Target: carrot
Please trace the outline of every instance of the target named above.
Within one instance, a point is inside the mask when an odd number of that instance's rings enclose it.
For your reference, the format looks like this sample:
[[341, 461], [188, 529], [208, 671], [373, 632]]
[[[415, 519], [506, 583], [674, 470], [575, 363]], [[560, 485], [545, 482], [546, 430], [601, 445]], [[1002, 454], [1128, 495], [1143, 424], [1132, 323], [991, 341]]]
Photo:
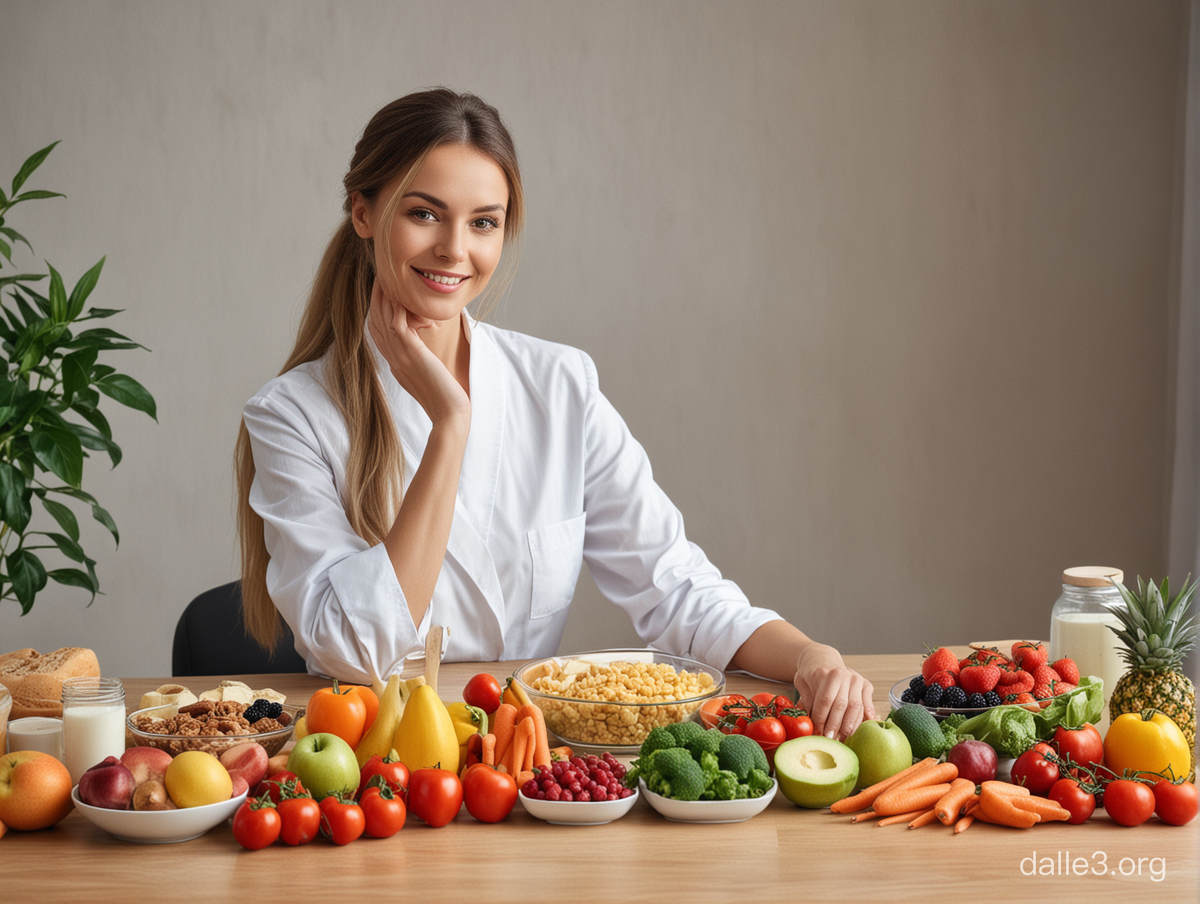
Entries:
[[954, 834], [960, 834], [972, 825], [975, 820], [975, 816], [969, 813], [958, 820], [954, 825]]
[[878, 818], [881, 815], [872, 810], [866, 810], [855, 814], [850, 817], [850, 821], [853, 823], [871, 820]]
[[1043, 797], [1030, 795], [1031, 796], [1015, 796], [1011, 797], [1012, 804], [1020, 810], [1024, 810], [1038, 814], [1042, 822], [1057, 821], [1068, 821], [1071, 813], [1054, 801]]
[[936, 809], [930, 808], [922, 813], [907, 824], [910, 829], [918, 828], [937, 820], [937, 814]]
[[531, 771], [534, 765], [535, 749], [537, 745], [536, 736], [536, 725], [532, 717], [527, 716], [519, 720], [517, 730], [518, 734], [524, 736], [524, 743], [521, 748], [522, 755], [519, 763], [513, 762], [519, 772]]
[[933, 758], [926, 758], [901, 771], [890, 777], [868, 787], [853, 796], [845, 798], [832, 804], [830, 808], [833, 813], [851, 813], [869, 807], [880, 794], [894, 786], [901, 781], [933, 767], [937, 761]]
[[519, 709], [516, 717], [519, 724], [523, 718], [531, 718], [536, 732], [536, 742], [533, 748], [532, 760], [533, 766], [550, 766], [551, 758], [547, 729], [543, 712], [536, 704], [529, 703]]
[[879, 821], [876, 826], [881, 827], [894, 824], [901, 822], [907, 822], [920, 816], [924, 812], [924, 809], [916, 809], [908, 812], [889, 815]]
[[973, 782], [967, 779], [957, 778], [951, 782], [950, 791], [939, 800], [935, 806], [937, 817], [943, 824], [950, 825], [959, 818], [961, 809], [975, 796], [975, 786]]
[[497, 765], [496, 760], [496, 743], [497, 741], [495, 733], [488, 733], [483, 739], [480, 759], [483, 764], [494, 767]]
[[526, 770], [519, 773], [516, 777], [518, 788], [522, 787], [526, 782], [536, 777], [536, 773], [531, 770]]
[[525, 731], [523, 726], [527, 723], [523, 722], [515, 728], [513, 740], [504, 756], [502, 763], [508, 773], [515, 777], [522, 769], [524, 765], [526, 749], [530, 732]]
[[1013, 796], [997, 792], [992, 789], [984, 789], [980, 796], [980, 805], [974, 815], [978, 818], [1001, 825], [1020, 828], [1029, 828], [1040, 821], [1040, 816], [1036, 813], [1016, 808]]
[[916, 810], [921, 811], [935, 806], [939, 799], [949, 791], [951, 786], [947, 781], [939, 784], [910, 788], [892, 789], [879, 796], [873, 805], [874, 810], [885, 816]]
[[492, 725], [492, 731], [496, 737], [495, 754], [496, 764], [499, 765], [503, 760], [513, 740], [515, 733], [517, 707], [510, 704], [502, 703], [496, 711]]
[[915, 774], [894, 785], [889, 791], [899, 791], [936, 784], [953, 782], [958, 776], [958, 770], [955, 764], [947, 762], [934, 765], [928, 769]]
[[1029, 789], [1023, 786], [1001, 781], [992, 780], [983, 782], [981, 786], [981, 793], [984, 791], [991, 793], [1009, 796], [1028, 796], [1030, 793]]
[[967, 802], [963, 809], [963, 815], [971, 815], [978, 809], [979, 803], [979, 797], [976, 796]]

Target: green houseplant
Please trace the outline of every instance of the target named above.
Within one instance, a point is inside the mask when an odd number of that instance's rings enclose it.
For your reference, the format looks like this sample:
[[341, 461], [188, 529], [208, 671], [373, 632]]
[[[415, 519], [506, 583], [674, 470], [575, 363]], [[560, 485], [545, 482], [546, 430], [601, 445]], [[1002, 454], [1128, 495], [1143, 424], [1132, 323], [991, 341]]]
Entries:
[[[145, 347], [106, 327], [78, 328], [79, 324], [111, 317], [120, 310], [84, 307], [104, 265], [104, 257], [67, 292], [62, 276], [47, 262], [48, 273], [0, 274], [0, 600], [16, 599], [25, 615], [49, 580], [90, 591], [92, 600], [99, 591], [94, 561], [80, 546], [80, 527], [72, 505], [90, 507], [92, 515], [119, 542], [119, 532], [111, 516], [82, 486], [83, 464], [89, 450], [107, 454], [114, 468], [121, 460], [121, 451], [99, 406], [102, 394], [157, 419], [154, 398], [139, 382], [98, 361], [101, 352]], [[29, 156], [13, 179], [9, 194], [0, 190], [0, 269], [13, 266], [12, 251], [18, 242], [33, 250], [28, 240], [4, 222], [9, 210], [21, 202], [64, 196], [45, 190], [20, 191], [26, 181], [54, 148], [58, 141]], [[65, 559], [64, 567], [47, 569], [41, 558], [48, 553]], [[39, 522], [56, 525], [60, 530], [33, 528]], [[34, 515], [35, 499], [49, 519]], [[49, 278], [45, 295], [34, 285]]]

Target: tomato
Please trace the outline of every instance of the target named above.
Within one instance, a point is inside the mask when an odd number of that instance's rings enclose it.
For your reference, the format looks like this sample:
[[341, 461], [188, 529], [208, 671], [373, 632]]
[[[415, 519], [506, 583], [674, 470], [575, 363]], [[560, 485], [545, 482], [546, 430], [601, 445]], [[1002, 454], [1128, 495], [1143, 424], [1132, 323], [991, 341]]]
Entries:
[[387, 784], [380, 786], [372, 785], [365, 790], [360, 799], [359, 804], [363, 811], [365, 822], [365, 834], [374, 838], [387, 838], [397, 833], [403, 828], [407, 814], [407, 809], [401, 796], [393, 791]]
[[1155, 801], [1155, 811], [1163, 822], [1175, 826], [1185, 825], [1197, 816], [1199, 806], [1196, 785], [1188, 781], [1175, 782], [1163, 777], [1153, 785]]
[[278, 805], [282, 799], [289, 797], [298, 797], [308, 796], [308, 792], [304, 788], [298, 777], [294, 772], [282, 770], [261, 781], [253, 791], [253, 796], [258, 798], [268, 793], [273, 803]]
[[498, 680], [489, 673], [481, 673], [472, 677], [467, 683], [463, 691], [463, 700], [469, 705], [478, 707], [490, 716], [497, 710], [501, 702], [502, 689]]
[[[1035, 795], [1044, 796], [1059, 778], [1059, 770], [1057, 764], [1046, 758], [1045, 753], [1054, 754], [1048, 745], [1036, 745], [1017, 758], [1011, 769], [1011, 779], [1014, 784], [1022, 785]], [[1044, 747], [1046, 750], [1039, 750], [1038, 746]]]
[[496, 823], [502, 821], [511, 813], [518, 796], [518, 788], [515, 778], [507, 773], [501, 772], [490, 766], [480, 764], [469, 767], [464, 773], [462, 779], [463, 794], [467, 811], [477, 820], [488, 823]]
[[1096, 727], [1089, 723], [1077, 729], [1068, 729], [1060, 725], [1056, 730], [1051, 743], [1058, 755], [1065, 759], [1069, 758], [1074, 763], [1085, 766], [1102, 763], [1104, 752], [1103, 739]]
[[402, 797], [406, 794], [409, 781], [409, 770], [392, 749], [387, 756], [374, 755], [363, 764], [360, 774], [360, 783], [356, 796], [361, 798], [372, 778], [378, 776], [380, 781], [385, 781], [393, 791]]
[[318, 803], [310, 797], [291, 797], [282, 799], [276, 806], [281, 820], [280, 838], [288, 845], [293, 846], [307, 843], [313, 840], [320, 830], [321, 814]]
[[1070, 778], [1061, 778], [1051, 786], [1047, 796], [1069, 811], [1070, 815], [1068, 822], [1072, 824], [1080, 824], [1088, 820], [1096, 809], [1096, 800], [1094, 795], [1081, 788], [1079, 782]]
[[1104, 798], [1105, 809], [1115, 822], [1124, 826], [1137, 826], [1149, 819], [1155, 809], [1155, 795], [1151, 787], [1143, 782], [1131, 779], [1119, 779], [1109, 783], [1106, 788]]
[[341, 688], [335, 678], [332, 688], [320, 688], [309, 700], [305, 716], [308, 733], [331, 733], [341, 738], [353, 748], [357, 747], [365, 731], [366, 717], [366, 705], [360, 695], [354, 691], [353, 687]]
[[411, 812], [433, 827], [442, 827], [454, 819], [463, 803], [464, 792], [462, 783], [453, 771], [439, 768], [422, 768], [411, 772], [408, 794], [408, 806]]
[[365, 829], [365, 817], [363, 809], [350, 798], [332, 794], [322, 799], [319, 805], [320, 815], [320, 830], [323, 835], [338, 845], [348, 844], [361, 836]]
[[749, 722], [744, 733], [762, 746], [776, 746], [788, 738], [783, 724], [778, 718], [766, 717]]
[[799, 737], [804, 737], [812, 735], [814, 731], [814, 726], [811, 719], [804, 710], [793, 708], [788, 708], [781, 711], [778, 718], [783, 725], [788, 740]]
[[265, 795], [263, 797], [245, 800], [233, 816], [232, 829], [235, 840], [246, 850], [259, 850], [272, 844], [279, 838], [281, 829], [281, 817], [269, 796]]
[[761, 692], [752, 696], [751, 700], [756, 706], [763, 707], [772, 707], [775, 697], [774, 693], [765, 692]]

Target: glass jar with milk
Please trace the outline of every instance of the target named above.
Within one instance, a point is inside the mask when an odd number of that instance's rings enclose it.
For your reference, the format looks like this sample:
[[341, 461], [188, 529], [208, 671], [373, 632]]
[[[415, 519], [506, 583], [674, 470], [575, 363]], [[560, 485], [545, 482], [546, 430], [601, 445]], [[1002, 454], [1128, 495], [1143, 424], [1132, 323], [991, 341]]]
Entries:
[[62, 728], [64, 759], [73, 783], [77, 784], [82, 774], [109, 756], [121, 757], [126, 745], [126, 716], [123, 685], [118, 678], [79, 677], [64, 680], [62, 688]]
[[1116, 683], [1127, 667], [1118, 651], [1121, 642], [1109, 627], [1121, 627], [1120, 621], [1108, 607], [1126, 608], [1123, 599], [1113, 582], [1123, 582], [1123, 572], [1116, 568], [1097, 566], [1082, 566], [1065, 569], [1062, 576], [1062, 592], [1052, 611], [1049, 654], [1051, 662], [1059, 658], [1068, 657], [1075, 661], [1082, 676], [1089, 675], [1102, 678], [1105, 702], [1104, 715], [1097, 727], [1103, 734], [1108, 724], [1107, 702]]

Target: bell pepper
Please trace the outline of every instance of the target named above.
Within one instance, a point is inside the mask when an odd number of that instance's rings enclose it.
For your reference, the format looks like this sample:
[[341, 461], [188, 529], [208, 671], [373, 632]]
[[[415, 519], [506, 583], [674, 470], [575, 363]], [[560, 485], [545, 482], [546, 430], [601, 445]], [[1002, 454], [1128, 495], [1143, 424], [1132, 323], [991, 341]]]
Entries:
[[1111, 723], [1104, 740], [1104, 764], [1120, 777], [1128, 770], [1132, 773], [1144, 772], [1179, 777], [1188, 776], [1191, 771], [1191, 754], [1183, 733], [1170, 717], [1156, 710], [1145, 710], [1139, 713], [1125, 713]]
[[460, 749], [457, 773], [461, 773], [467, 764], [469, 743], [472, 735], [485, 735], [488, 730], [488, 718], [482, 709], [462, 702], [457, 702], [446, 705], [451, 718]]

